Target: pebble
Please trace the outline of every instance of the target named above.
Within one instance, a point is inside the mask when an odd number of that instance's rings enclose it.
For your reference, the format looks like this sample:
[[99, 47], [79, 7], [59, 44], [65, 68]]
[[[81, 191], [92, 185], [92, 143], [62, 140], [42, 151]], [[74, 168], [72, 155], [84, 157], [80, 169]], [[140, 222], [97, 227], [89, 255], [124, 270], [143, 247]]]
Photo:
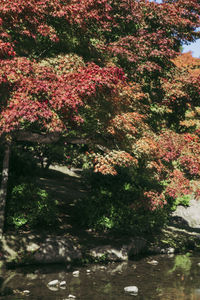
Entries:
[[170, 247], [168, 248], [164, 248], [160, 250], [160, 253], [163, 254], [174, 254], [175, 252], [175, 248]]
[[175, 248], [173, 248], [171, 247], [167, 249], [167, 254], [174, 254], [175, 252]]
[[49, 282], [48, 285], [49, 286], [55, 286], [59, 284], [59, 281], [57, 280], [53, 280]]
[[66, 281], [61, 281], [60, 284], [60, 288], [62, 289], [66, 289]]
[[150, 261], [149, 261], [146, 263], [153, 265], [158, 265], [158, 261], [154, 260]]
[[78, 277], [80, 273], [78, 270], [76, 272], [75, 270], [72, 274], [73, 276]]
[[76, 296], [69, 294], [68, 297], [68, 299], [75, 299], [76, 297]]
[[24, 294], [28, 295], [29, 293], [30, 295], [30, 291], [28, 290], [24, 290], [23, 293]]
[[128, 287], [124, 287], [124, 291], [131, 294], [132, 295], [134, 295], [138, 294], [138, 287], [136, 286], [126, 286]]

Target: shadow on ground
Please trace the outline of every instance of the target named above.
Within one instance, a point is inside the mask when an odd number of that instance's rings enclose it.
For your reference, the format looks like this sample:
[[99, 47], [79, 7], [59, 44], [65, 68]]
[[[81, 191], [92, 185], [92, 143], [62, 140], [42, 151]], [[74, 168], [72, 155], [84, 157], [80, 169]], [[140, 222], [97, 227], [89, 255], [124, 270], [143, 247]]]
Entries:
[[[58, 222], [56, 228], [49, 228], [49, 232], [46, 228], [43, 233], [45, 237], [46, 234], [54, 234], [58, 235], [67, 236], [71, 239], [79, 243], [83, 246], [84, 245], [88, 246], [103, 245], [108, 243], [117, 244], [122, 242], [122, 240], [127, 241], [130, 237], [123, 236], [117, 237], [119, 236], [103, 233], [98, 233], [88, 229], [81, 228], [80, 225], [75, 223], [73, 215], [76, 211], [75, 206], [77, 201], [78, 201], [82, 198], [87, 196], [87, 186], [85, 186], [81, 177], [81, 169], [69, 169], [63, 166], [51, 166], [49, 170], [43, 170], [40, 176], [37, 181], [39, 186], [47, 191], [54, 199], [58, 201]], [[40, 234], [42, 233], [40, 230]]]

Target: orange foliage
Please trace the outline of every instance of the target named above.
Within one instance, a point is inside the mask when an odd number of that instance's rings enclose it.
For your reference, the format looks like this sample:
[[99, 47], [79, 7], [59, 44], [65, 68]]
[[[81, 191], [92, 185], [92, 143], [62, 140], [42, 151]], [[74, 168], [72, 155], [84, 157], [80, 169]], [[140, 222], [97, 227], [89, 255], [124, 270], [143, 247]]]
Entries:
[[114, 168], [117, 166], [123, 167], [136, 166], [137, 164], [137, 159], [132, 156], [128, 153], [124, 151], [115, 151], [117, 150], [107, 153], [109, 154], [101, 155], [99, 154], [95, 155], [93, 162], [94, 164], [94, 172], [99, 172], [105, 175], [109, 175], [108, 174], [112, 175], [116, 175], [117, 173], [116, 169]]

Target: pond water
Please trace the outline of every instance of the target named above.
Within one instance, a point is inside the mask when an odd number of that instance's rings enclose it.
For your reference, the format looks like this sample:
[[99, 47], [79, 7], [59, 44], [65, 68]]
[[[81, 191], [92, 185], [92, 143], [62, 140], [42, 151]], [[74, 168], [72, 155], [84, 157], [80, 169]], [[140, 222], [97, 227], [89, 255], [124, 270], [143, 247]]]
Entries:
[[[68, 266], [55, 265], [39, 267], [26, 267], [13, 270], [1, 270], [0, 281], [1, 296], [0, 299], [11, 300], [33, 299], [36, 300], [65, 300], [69, 299], [86, 300], [127, 300], [131, 299], [138, 300], [200, 300], [200, 263], [200, 255], [196, 256], [185, 254], [184, 255], [160, 256], [147, 257], [133, 261], [118, 263], [111, 263], [107, 265], [88, 265], [87, 267], [75, 268]], [[138, 292], [135, 296], [123, 291], [126, 286], [138, 286]], [[51, 284], [47, 285], [50, 281], [56, 281]]]

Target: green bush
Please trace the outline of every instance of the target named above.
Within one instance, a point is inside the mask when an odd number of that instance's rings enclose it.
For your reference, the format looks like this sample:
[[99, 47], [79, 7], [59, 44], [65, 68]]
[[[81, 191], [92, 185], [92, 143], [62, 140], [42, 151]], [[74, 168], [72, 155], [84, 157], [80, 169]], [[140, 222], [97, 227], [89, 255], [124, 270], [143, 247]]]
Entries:
[[192, 195], [190, 194], [186, 195], [184, 195], [180, 196], [175, 199], [169, 198], [168, 201], [168, 206], [170, 210], [171, 211], [177, 210], [176, 209], [179, 204], [180, 205], [185, 206], [189, 206], [190, 201], [192, 197]]
[[32, 228], [33, 227], [42, 226], [47, 227], [45, 226], [50, 226], [54, 224], [56, 220], [56, 202], [51, 199], [46, 191], [36, 186], [36, 184], [27, 182], [14, 186], [9, 195], [7, 202], [6, 214], [7, 216], [7, 224], [16, 227], [14, 228], [19, 228], [25, 226]]
[[135, 183], [136, 182], [135, 178], [134, 170], [121, 168], [118, 172], [118, 176], [106, 175], [106, 176], [99, 173], [92, 173], [86, 174], [85, 178], [90, 190], [89, 194], [78, 202], [74, 209], [74, 214], [75, 222], [80, 224], [82, 226], [89, 227], [98, 230], [105, 230], [138, 234], [148, 233], [161, 227], [166, 222], [167, 212], [163, 209], [161, 209], [150, 211], [141, 206], [138, 206], [140, 195], [140, 186], [144, 184], [144, 180], [136, 186]]

